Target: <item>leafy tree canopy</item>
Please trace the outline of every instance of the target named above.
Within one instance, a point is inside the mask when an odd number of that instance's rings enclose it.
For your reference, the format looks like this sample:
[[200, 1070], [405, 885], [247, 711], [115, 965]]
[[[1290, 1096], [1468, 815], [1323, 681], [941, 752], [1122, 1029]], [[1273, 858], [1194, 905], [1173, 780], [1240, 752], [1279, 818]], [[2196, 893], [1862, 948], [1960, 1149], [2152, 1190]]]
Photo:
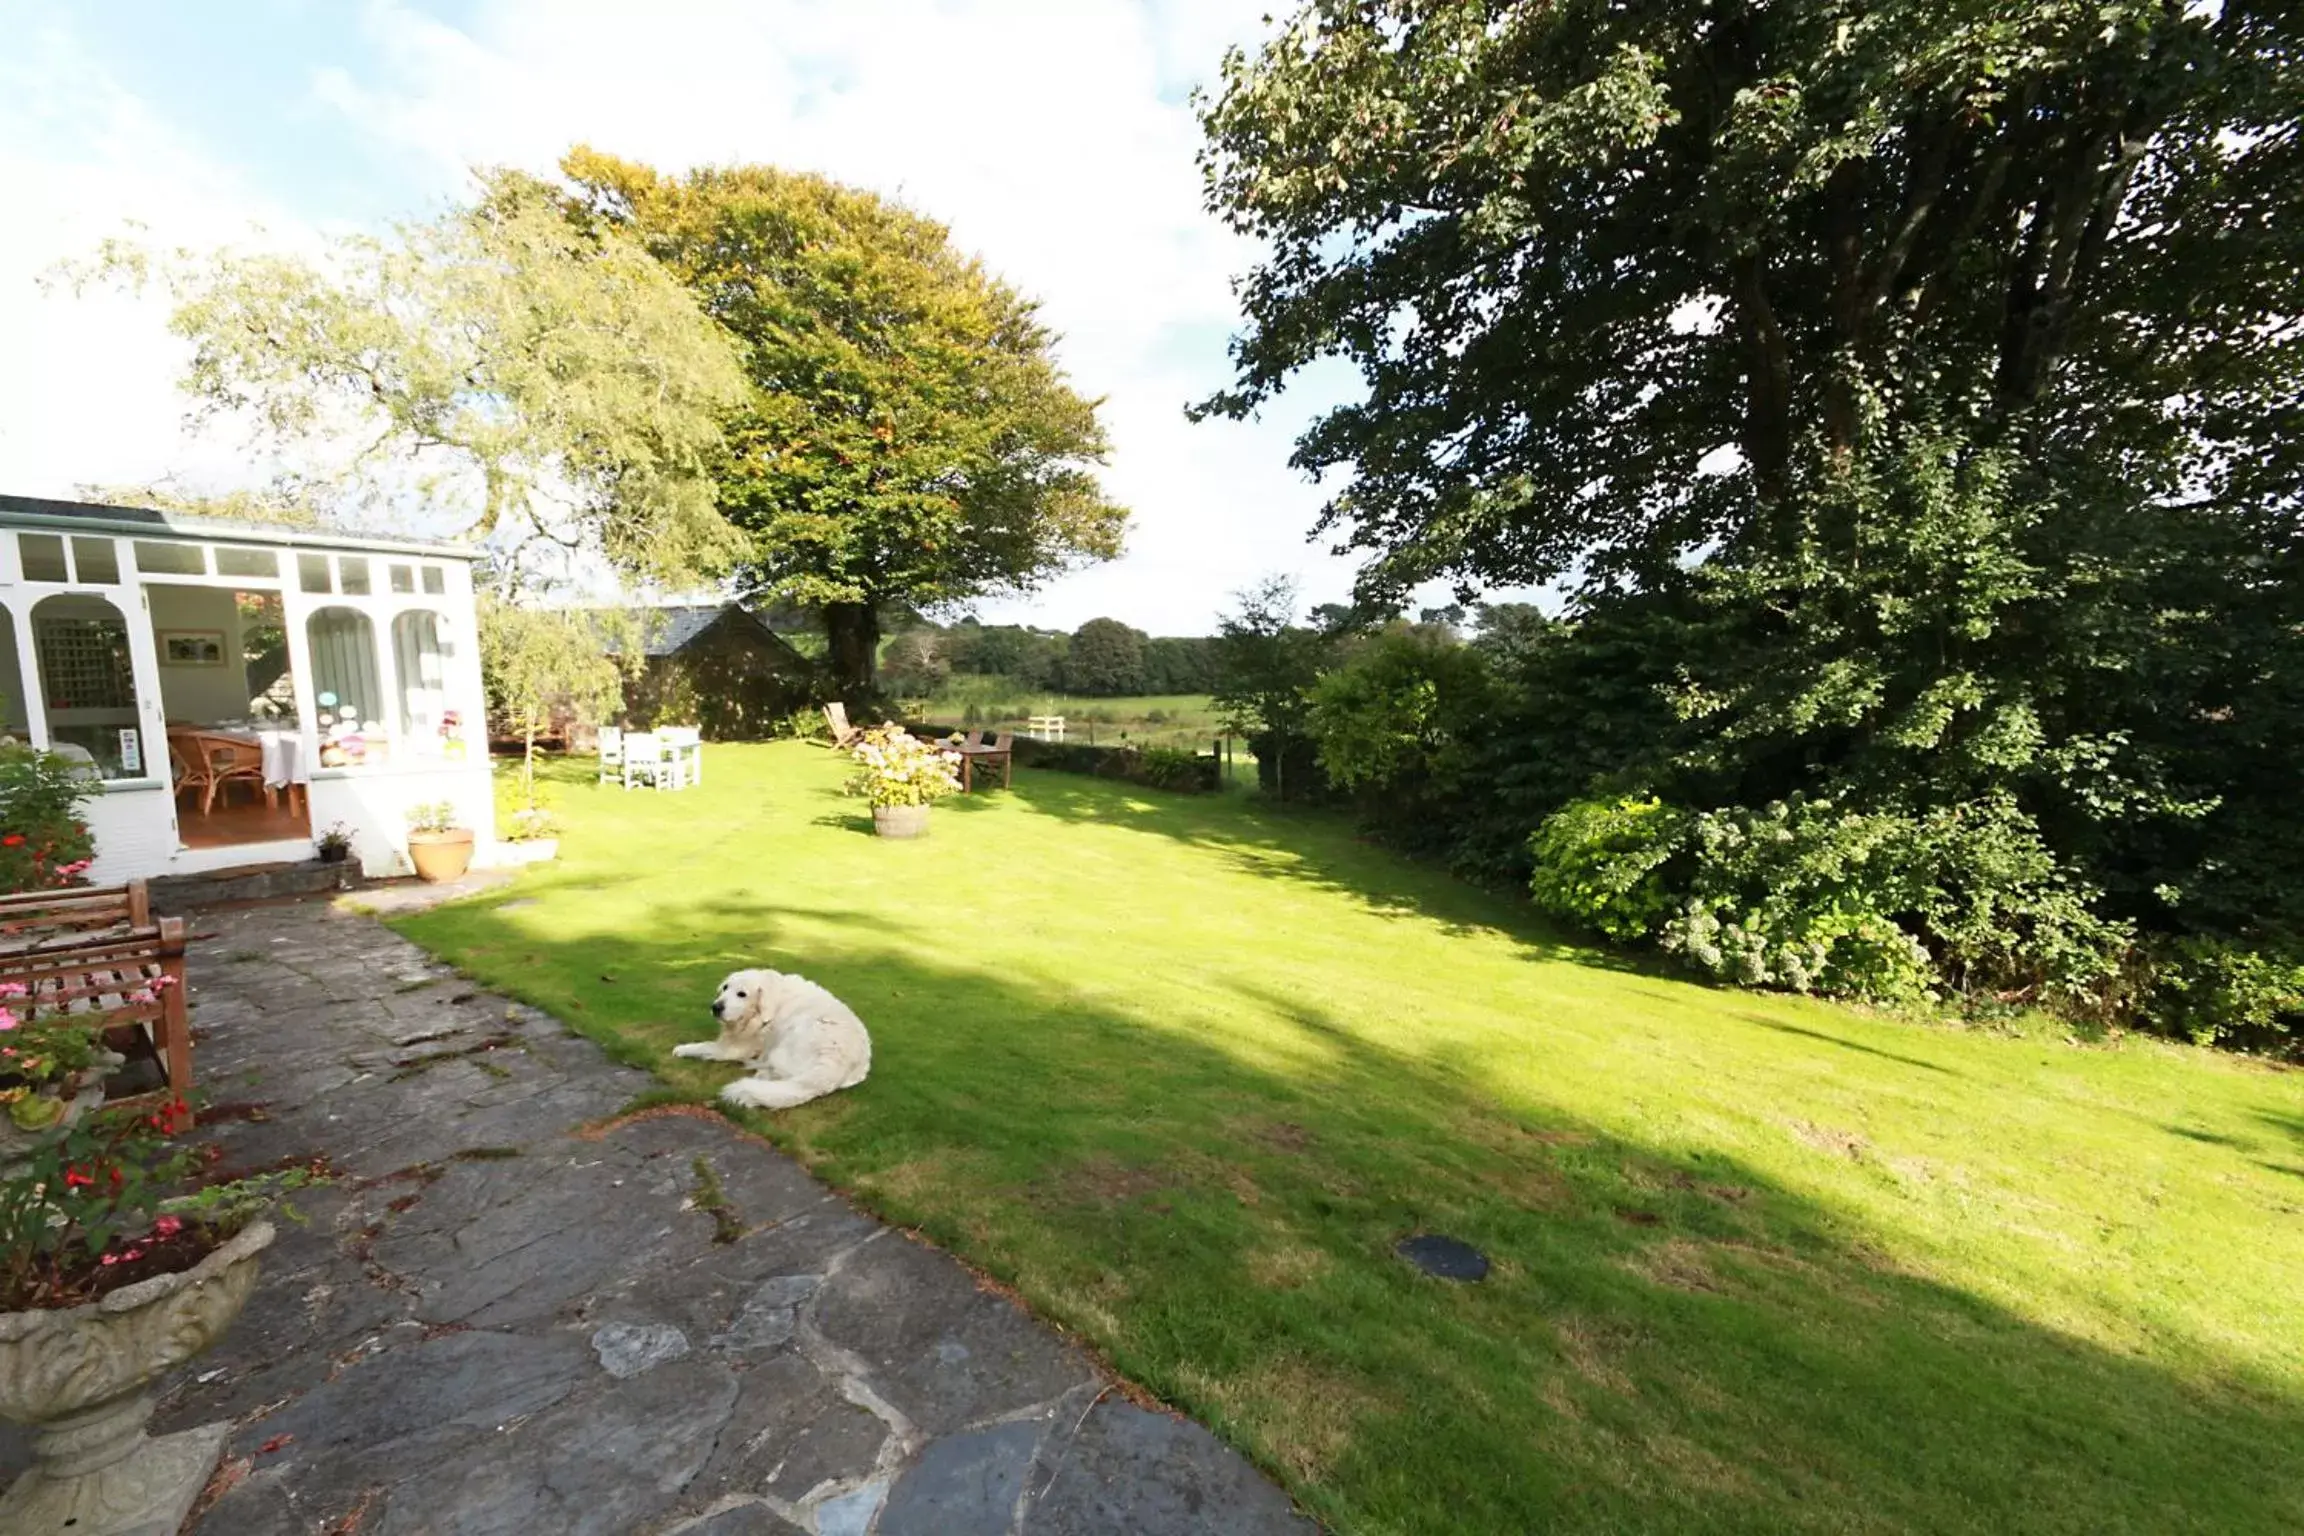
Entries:
[[750, 535], [747, 572], [761, 590], [824, 610], [838, 685], [851, 694], [871, 688], [881, 610], [894, 603], [928, 606], [1028, 588], [1077, 563], [1118, 554], [1127, 514], [1104, 494], [1096, 474], [1108, 448], [1096, 405], [1067, 384], [1033, 303], [952, 248], [944, 227], [879, 197], [811, 175], [755, 165], [701, 170], [678, 179], [580, 147], [563, 164], [582, 195], [578, 227], [630, 230], [695, 293], [703, 308], [739, 339], [753, 390], [730, 420], [719, 480], [720, 508]]
[[610, 648], [618, 649], [636, 671], [643, 649], [645, 617], [623, 611], [599, 612], [518, 604], [484, 593], [479, 606], [479, 641], [484, 682], [493, 718], [524, 742], [522, 784], [525, 803], [534, 806], [535, 739], [563, 719], [596, 725], [610, 719], [623, 704], [624, 674]]
[[1116, 619], [1098, 618], [1087, 621], [1072, 636], [1064, 664], [1064, 684], [1072, 692], [1112, 698], [1144, 691], [1147, 636]]
[[1203, 154], [1211, 205], [1270, 250], [1241, 288], [1251, 326], [1236, 346], [1240, 381], [1202, 409], [1245, 413], [1312, 360], [1336, 354], [1358, 366], [1367, 396], [1325, 414], [1298, 442], [1300, 466], [1353, 471], [1325, 518], [1375, 557], [1367, 581], [1388, 591], [1439, 576], [1467, 585], [1659, 577], [1690, 554], [1785, 530], [1803, 464], [1852, 451], [1870, 432], [1927, 422], [1965, 443], [2002, 443], [2097, 463], [2143, 490], [2237, 505], [2285, 495], [2290, 526], [2300, 457], [2298, 285], [2304, 48], [2290, 7], [2113, 0], [2025, 3], [1509, 4], [1480, 0], [1314, 0], [1257, 57], [1229, 56]]
[[571, 225], [554, 190], [518, 172], [490, 172], [475, 203], [381, 237], [342, 236], [316, 261], [285, 254], [177, 253], [156, 263], [146, 251], [108, 243], [83, 274], [140, 281], [157, 271], [177, 298], [171, 327], [194, 346], [184, 385], [202, 415], [245, 418], [268, 445], [307, 452], [351, 448], [314, 481], [372, 509], [414, 494], [455, 517], [460, 532], [517, 547], [532, 541], [604, 556], [624, 573], [683, 585], [728, 564], [739, 544], [714, 504], [710, 469], [721, 448], [719, 414], [743, 398], [744, 378], [729, 340], [637, 243], [612, 227]]

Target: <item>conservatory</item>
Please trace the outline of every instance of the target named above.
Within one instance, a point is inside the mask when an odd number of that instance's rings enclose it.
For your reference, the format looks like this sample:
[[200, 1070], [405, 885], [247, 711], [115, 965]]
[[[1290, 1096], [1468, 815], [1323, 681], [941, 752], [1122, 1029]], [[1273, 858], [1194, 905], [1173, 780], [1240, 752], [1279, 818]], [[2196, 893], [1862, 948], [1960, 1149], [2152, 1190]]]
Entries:
[[486, 863], [495, 841], [469, 549], [190, 519], [151, 510], [0, 495], [0, 733], [69, 757], [97, 789], [83, 805], [96, 843], [90, 878], [99, 882], [311, 859], [317, 836], [341, 826], [366, 874], [405, 872], [409, 808], [449, 801]]

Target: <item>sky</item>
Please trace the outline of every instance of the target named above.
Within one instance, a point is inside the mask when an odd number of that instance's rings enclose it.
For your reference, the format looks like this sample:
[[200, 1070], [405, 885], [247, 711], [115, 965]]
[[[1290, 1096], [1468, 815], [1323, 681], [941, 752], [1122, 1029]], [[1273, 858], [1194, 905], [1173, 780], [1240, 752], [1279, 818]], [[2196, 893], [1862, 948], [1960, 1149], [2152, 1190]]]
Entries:
[[1068, 627], [1107, 614], [1156, 633], [1205, 633], [1232, 593], [1267, 573], [1295, 576], [1309, 603], [1343, 597], [1352, 566], [1307, 539], [1325, 493], [1286, 465], [1295, 432], [1346, 383], [1339, 374], [1312, 378], [1253, 423], [1187, 423], [1183, 406], [1229, 381], [1226, 343], [1240, 322], [1229, 284], [1255, 253], [1202, 209], [1191, 88], [1212, 79], [1226, 45], [1260, 37], [1271, 0], [490, 0], [207, 0], [203, 3], [0, 1], [0, 183], [11, 190], [0, 242], [0, 492], [68, 497], [80, 486], [170, 482], [200, 491], [259, 484], [268, 476], [232, 431], [190, 431], [174, 383], [185, 356], [158, 297], [78, 293], [38, 279], [108, 236], [137, 232], [152, 246], [313, 248], [329, 234], [438, 211], [468, 188], [475, 164], [547, 169], [577, 141], [666, 169], [754, 160], [821, 172], [896, 198], [949, 225], [958, 244], [1041, 302], [1075, 387], [1099, 398], [1114, 447], [1105, 483], [1134, 514], [1125, 558], [1061, 578], [1026, 600], [981, 603], [979, 616]]

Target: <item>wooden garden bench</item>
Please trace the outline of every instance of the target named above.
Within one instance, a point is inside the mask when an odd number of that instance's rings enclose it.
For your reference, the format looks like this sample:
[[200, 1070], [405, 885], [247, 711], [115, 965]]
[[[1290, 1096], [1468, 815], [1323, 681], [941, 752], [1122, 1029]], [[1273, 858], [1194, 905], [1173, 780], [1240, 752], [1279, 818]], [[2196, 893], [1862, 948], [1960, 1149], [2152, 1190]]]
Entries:
[[71, 940], [153, 924], [147, 887], [141, 879], [114, 886], [69, 888], [0, 896], [0, 950]]
[[968, 733], [963, 743], [957, 750], [961, 760], [963, 793], [972, 793], [976, 765], [982, 764], [986, 767], [998, 766], [1002, 774], [1002, 787], [1012, 785], [1013, 743], [1010, 733], [1000, 732], [989, 744], [985, 740], [985, 732], [978, 730]]
[[160, 1064], [167, 1087], [117, 1101], [130, 1104], [190, 1093], [192, 1074], [185, 964], [186, 934], [182, 919], [152, 916], [146, 884], [139, 879], [119, 886], [71, 889], [0, 896], [0, 981], [24, 986], [23, 1006], [38, 1017], [84, 1013], [104, 1028], [107, 1044], [115, 1049], [142, 1050]]
[[86, 1013], [92, 1027], [102, 1026], [108, 1044], [145, 1045], [165, 1073], [166, 1087], [108, 1102], [131, 1105], [188, 1095], [192, 1087], [191, 1047], [185, 981], [186, 932], [182, 918], [163, 917], [152, 923], [101, 937], [50, 942], [0, 953], [0, 981], [25, 986], [28, 994], [16, 1001], [40, 1018]]

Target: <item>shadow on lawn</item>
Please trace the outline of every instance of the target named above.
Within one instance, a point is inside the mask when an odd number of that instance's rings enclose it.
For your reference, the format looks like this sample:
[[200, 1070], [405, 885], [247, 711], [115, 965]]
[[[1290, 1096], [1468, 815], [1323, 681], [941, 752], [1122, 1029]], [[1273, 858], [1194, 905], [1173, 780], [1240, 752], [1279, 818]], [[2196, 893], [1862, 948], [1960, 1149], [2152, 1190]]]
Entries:
[[1754, 1014], [1745, 1013], [1736, 1015], [1742, 1021], [1757, 1027], [1806, 1039], [1942, 1075], [1961, 1076], [1956, 1070], [1936, 1063], [1867, 1045], [1857, 1041]]
[[[1049, 996], [996, 975], [928, 966], [884, 916], [736, 901], [638, 910], [615, 931], [550, 938], [540, 912], [484, 899], [401, 920], [410, 935], [702, 1095], [728, 1073], [668, 1060], [671, 1043], [704, 1035], [703, 979], [775, 949], [794, 921], [808, 924], [807, 973], [855, 1005], [875, 1032], [875, 1073], [857, 1091], [755, 1124], [843, 1187], [960, 1252], [1105, 1351], [1126, 1374], [1219, 1428], [1289, 1479], [1314, 1510], [1345, 1529], [1428, 1531], [1614, 1530], [2277, 1531], [2304, 1521], [2304, 1488], [2287, 1471], [2304, 1419], [2293, 1384], [2233, 1374], [2181, 1376], [2039, 1326], [1994, 1304], [1897, 1267], [1892, 1241], [1718, 1153], [1677, 1154], [1526, 1112], [1487, 1093], [1477, 1060], [1430, 1062], [1377, 1047], [1305, 998], [1243, 997], [1269, 1024], [1235, 1054], [1186, 1003], [1158, 1018]], [[1399, 1236], [1429, 1228], [1473, 1241], [1497, 1262], [1486, 1284], [1457, 1288], [1413, 1273], [1389, 1252]]]
[[1568, 960], [1597, 968], [1674, 976], [1678, 974], [1642, 957], [1579, 943], [1546, 923], [1531, 907], [1470, 884], [1435, 866], [1421, 865], [1359, 839], [1341, 813], [1325, 809], [1275, 805], [1236, 795], [1180, 795], [1045, 770], [1019, 770], [1011, 794], [1038, 813], [1164, 835], [1216, 853], [1238, 868], [1262, 877], [1294, 881], [1347, 897], [1370, 912], [1419, 915], [1454, 933], [1499, 933], [1537, 958]]

